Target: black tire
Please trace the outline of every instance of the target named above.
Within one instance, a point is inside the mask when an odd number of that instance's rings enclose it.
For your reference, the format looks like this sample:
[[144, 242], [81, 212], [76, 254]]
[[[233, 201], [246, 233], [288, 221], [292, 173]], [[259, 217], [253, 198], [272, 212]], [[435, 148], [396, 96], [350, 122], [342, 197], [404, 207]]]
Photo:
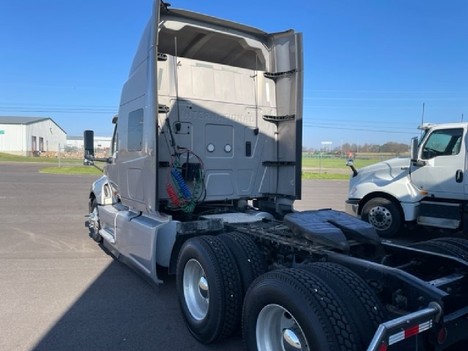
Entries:
[[377, 197], [370, 200], [364, 204], [361, 215], [361, 218], [373, 225], [379, 236], [386, 238], [391, 238], [396, 236], [401, 231], [404, 220], [403, 219], [401, 213], [396, 205], [391, 201], [385, 198], [381, 198]]
[[374, 292], [361, 277], [349, 269], [341, 265], [332, 263], [315, 263], [303, 267], [327, 283], [339, 296], [342, 301], [346, 301], [347, 305], [345, 312], [348, 313], [348, 318], [352, 320], [355, 330], [354, 335], [358, 336], [358, 344], [363, 350], [368, 346], [378, 327], [382, 322], [386, 320], [386, 315], [384, 307]]
[[306, 270], [293, 268], [271, 271], [257, 278], [252, 284], [246, 294], [243, 310], [243, 337], [245, 345], [248, 350], [266, 351], [274, 351], [294, 348], [283, 348], [287, 340], [295, 341], [301, 345], [296, 345], [297, 350], [303, 345], [308, 345], [313, 349], [324, 351], [363, 351], [358, 346], [354, 335], [343, 309], [345, 304], [326, 283]]
[[422, 242], [420, 242], [412, 245], [412, 246], [419, 249], [431, 252], [438, 253], [462, 259], [468, 262], [468, 250], [463, 249], [452, 243], [447, 242], [440, 240], [436, 239]]
[[436, 241], [445, 242], [455, 246], [468, 252], [468, 239], [451, 237], [446, 237], [442, 238], [437, 238], [430, 241]]
[[190, 239], [184, 243], [179, 253], [176, 278], [179, 301], [185, 321], [189, 330], [196, 339], [203, 343], [211, 343], [229, 336], [239, 329], [239, 324], [241, 312], [240, 308], [242, 299], [240, 276], [234, 258], [225, 244], [218, 238], [210, 236], [203, 236]]
[[227, 245], [234, 257], [239, 270], [242, 284], [243, 296], [250, 285], [257, 277], [266, 272], [267, 268], [267, 264], [254, 241], [251, 238], [244, 234], [233, 232], [234, 233], [222, 234], [218, 237]]
[[99, 216], [98, 204], [96, 198], [94, 198], [94, 197], [90, 199], [89, 204], [89, 211], [88, 222], [89, 236], [95, 241], [99, 243], [101, 243], [103, 239], [101, 235], [99, 233], [100, 228], [101, 230], [101, 226]]

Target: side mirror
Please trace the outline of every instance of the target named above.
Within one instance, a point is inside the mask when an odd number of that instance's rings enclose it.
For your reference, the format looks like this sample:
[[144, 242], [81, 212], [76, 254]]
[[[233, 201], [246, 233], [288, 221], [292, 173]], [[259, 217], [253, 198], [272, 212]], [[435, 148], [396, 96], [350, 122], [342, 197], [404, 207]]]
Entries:
[[415, 137], [411, 139], [410, 152], [410, 156], [411, 162], [414, 166], [421, 167], [425, 166], [425, 161], [419, 160], [418, 157], [418, 139], [419, 138]]
[[90, 130], [85, 130], [84, 133], [84, 158], [87, 159], [93, 159], [95, 154], [94, 149], [94, 131]]
[[419, 138], [415, 137], [411, 139], [410, 150], [410, 157], [412, 162], [417, 162], [418, 160], [418, 139]]
[[352, 159], [350, 159], [346, 162], [346, 166], [350, 167], [351, 171], [352, 169], [353, 177], [354, 177], [358, 175], [358, 171], [356, 169], [354, 165], [354, 163]]

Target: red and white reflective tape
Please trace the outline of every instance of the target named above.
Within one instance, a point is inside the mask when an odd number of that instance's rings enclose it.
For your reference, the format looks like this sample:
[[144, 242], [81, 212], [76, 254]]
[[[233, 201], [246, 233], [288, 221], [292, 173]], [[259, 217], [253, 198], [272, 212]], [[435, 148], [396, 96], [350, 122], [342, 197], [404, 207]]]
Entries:
[[399, 342], [403, 340], [411, 337], [429, 329], [432, 327], [432, 320], [428, 320], [430, 321], [424, 322], [422, 323], [406, 329], [393, 335], [389, 336], [389, 345]]
[[379, 348], [379, 351], [387, 351], [388, 347], [389, 346], [409, 338], [432, 328], [433, 322], [430, 320], [420, 324], [410, 327], [392, 335], [388, 339], [388, 343], [382, 343]]

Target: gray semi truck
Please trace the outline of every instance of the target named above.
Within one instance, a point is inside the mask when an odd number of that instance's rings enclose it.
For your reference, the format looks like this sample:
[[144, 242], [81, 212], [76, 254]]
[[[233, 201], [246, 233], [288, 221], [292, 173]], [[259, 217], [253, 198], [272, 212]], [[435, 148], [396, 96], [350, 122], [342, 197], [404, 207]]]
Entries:
[[111, 155], [107, 158], [97, 158], [94, 153], [92, 130], [84, 131], [86, 163], [105, 162], [104, 175], [93, 183], [90, 191], [88, 224], [90, 236], [118, 258], [136, 268], [158, 285], [168, 273], [176, 275], [177, 291], [184, 320], [192, 335], [202, 343], [218, 342], [240, 331], [247, 349], [260, 351], [299, 350], [383, 351], [388, 350], [443, 350], [468, 344], [468, 241], [454, 238], [426, 241], [410, 246], [403, 246], [381, 240], [371, 225], [344, 213], [331, 210], [295, 211], [294, 200], [301, 198], [301, 158], [303, 74], [302, 35], [292, 30], [271, 33], [236, 23], [174, 8], [155, 0], [152, 15], [140, 41], [127, 81], [123, 88], [118, 116], [113, 118], [114, 128]]

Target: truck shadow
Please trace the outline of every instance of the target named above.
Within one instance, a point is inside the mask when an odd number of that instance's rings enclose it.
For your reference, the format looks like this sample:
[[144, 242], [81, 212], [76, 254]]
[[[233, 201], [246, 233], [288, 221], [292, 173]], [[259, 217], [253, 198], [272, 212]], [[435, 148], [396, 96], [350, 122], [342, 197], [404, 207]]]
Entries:
[[186, 328], [178, 304], [174, 277], [169, 278], [166, 283], [159, 286], [149, 283], [123, 264], [114, 260], [95, 280], [80, 297], [42, 338], [32, 350], [36, 351], [45, 350], [49, 351], [60, 350], [201, 350], [215, 350], [221, 348], [228, 351], [241, 349], [240, 338], [233, 338], [220, 345], [202, 345], [195, 340]]

